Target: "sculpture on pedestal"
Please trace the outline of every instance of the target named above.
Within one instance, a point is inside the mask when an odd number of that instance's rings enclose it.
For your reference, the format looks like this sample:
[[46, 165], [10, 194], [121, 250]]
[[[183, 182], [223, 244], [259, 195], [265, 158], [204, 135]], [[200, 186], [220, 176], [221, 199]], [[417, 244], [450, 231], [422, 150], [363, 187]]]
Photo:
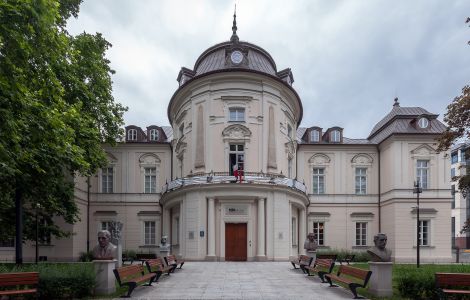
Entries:
[[387, 249], [386, 246], [387, 241], [387, 237], [386, 235], [382, 233], [378, 233], [378, 234], [374, 236], [374, 242], [375, 246], [367, 251], [368, 253], [371, 257], [371, 261], [376, 262], [390, 262], [391, 260], [391, 254], [392, 254], [391, 250]]
[[110, 242], [111, 236], [110, 232], [107, 230], [102, 230], [98, 232], [98, 245], [96, 245], [93, 249], [93, 254], [94, 258], [100, 260], [111, 259], [115, 259], [117, 255], [117, 247], [113, 244]]
[[165, 251], [165, 252], [169, 252], [170, 248], [170, 244], [167, 243], [167, 237], [165, 234], [163, 237], [162, 235], [160, 246], [159, 244], [160, 250], [160, 252]]
[[307, 238], [304, 243], [304, 249], [308, 252], [312, 252], [316, 251], [318, 245], [315, 239], [315, 234], [313, 233], [309, 233], [307, 236]]

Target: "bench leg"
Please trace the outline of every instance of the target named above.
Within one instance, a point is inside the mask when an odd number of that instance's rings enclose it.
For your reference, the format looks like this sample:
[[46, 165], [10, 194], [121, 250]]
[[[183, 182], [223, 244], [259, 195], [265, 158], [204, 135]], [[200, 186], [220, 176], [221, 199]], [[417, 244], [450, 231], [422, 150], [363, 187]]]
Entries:
[[152, 276], [147, 284], [143, 284], [146, 286], [152, 286], [152, 284], [156, 276], [153, 276], [153, 278]]
[[162, 271], [158, 271], [154, 273], [156, 274], [154, 282], [157, 282], [160, 277], [161, 277], [162, 273]]
[[181, 263], [179, 269], [181, 269], [184, 264], [184, 263], [185, 262]]
[[131, 295], [134, 289], [136, 288], [137, 284], [138, 283], [132, 282], [128, 282], [130, 283], [126, 283], [124, 284], [128, 286], [128, 290], [127, 295], [122, 296], [120, 297], [126, 298], [130, 298]]
[[294, 269], [297, 269], [296, 265], [292, 262], [290, 263], [293, 265]]
[[330, 287], [338, 287], [338, 286], [333, 284], [331, 278], [330, 277], [326, 277], [327, 280], [330, 285]]
[[321, 283], [326, 283], [325, 278], [325, 276], [324, 275], [328, 273], [321, 271], [320, 271], [318, 273], [317, 271], [319, 278], [320, 276], [321, 281], [323, 282]]
[[305, 275], [307, 273], [304, 267], [304, 265], [300, 265], [300, 268]]
[[349, 287], [354, 296], [354, 299], [363, 299], [363, 297], [358, 297], [356, 289], [359, 287], [361, 287], [361, 285], [355, 283], [351, 283], [350, 285], [349, 283]]

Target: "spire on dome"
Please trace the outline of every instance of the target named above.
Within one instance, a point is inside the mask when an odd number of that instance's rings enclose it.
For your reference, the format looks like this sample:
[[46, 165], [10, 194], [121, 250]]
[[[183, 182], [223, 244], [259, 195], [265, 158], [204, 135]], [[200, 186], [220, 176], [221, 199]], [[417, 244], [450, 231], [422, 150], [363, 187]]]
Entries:
[[236, 3], [235, 6], [233, 18], [233, 22], [232, 31], [233, 32], [230, 40], [232, 43], [236, 43], [240, 40], [239, 39], [236, 32], [237, 31], [236, 18]]
[[400, 107], [400, 105], [398, 101], [398, 97], [395, 97], [393, 107]]

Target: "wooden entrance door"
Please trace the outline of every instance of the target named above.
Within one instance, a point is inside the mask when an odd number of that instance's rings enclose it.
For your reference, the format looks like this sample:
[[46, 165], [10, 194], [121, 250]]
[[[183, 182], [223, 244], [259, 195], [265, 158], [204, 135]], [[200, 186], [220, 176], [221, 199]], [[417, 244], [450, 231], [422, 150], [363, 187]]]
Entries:
[[247, 223], [225, 223], [225, 261], [247, 261]]

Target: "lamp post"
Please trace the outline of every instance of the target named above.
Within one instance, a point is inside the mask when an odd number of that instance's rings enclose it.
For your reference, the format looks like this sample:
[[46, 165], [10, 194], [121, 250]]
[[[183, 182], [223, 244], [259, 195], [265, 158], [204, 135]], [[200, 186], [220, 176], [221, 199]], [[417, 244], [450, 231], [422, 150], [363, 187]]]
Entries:
[[417, 212], [417, 221], [416, 225], [417, 231], [417, 268], [421, 267], [420, 266], [420, 229], [419, 210], [419, 194], [422, 193], [422, 188], [420, 188], [420, 184], [419, 180], [415, 182], [414, 181], [414, 185], [413, 194], [414, 192], [417, 196], [417, 204], [416, 208]]

